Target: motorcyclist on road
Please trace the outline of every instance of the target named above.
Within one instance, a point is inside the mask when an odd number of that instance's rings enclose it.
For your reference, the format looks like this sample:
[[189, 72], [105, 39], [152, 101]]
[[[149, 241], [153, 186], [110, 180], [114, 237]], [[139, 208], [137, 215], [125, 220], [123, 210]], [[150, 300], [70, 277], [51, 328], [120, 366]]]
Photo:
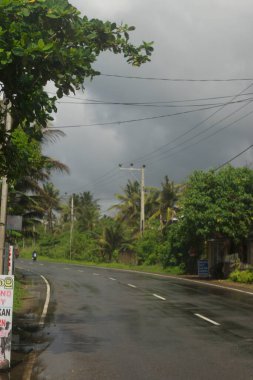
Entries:
[[32, 256], [33, 261], [36, 261], [37, 257], [37, 252], [35, 251], [33, 251]]

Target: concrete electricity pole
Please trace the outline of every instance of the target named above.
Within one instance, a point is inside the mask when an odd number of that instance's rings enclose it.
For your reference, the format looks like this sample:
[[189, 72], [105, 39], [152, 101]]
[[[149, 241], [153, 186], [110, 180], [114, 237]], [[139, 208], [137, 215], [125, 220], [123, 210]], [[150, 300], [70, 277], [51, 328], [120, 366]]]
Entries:
[[73, 235], [74, 219], [74, 197], [72, 193], [71, 203], [71, 207], [70, 220], [71, 221], [70, 228], [70, 261], [72, 258], [72, 243]]
[[[7, 207], [8, 189], [7, 176], [4, 176], [2, 179], [1, 203], [0, 220], [0, 274], [3, 274], [3, 259], [5, 251], [5, 243], [6, 227], [7, 211]], [[9, 108], [7, 105], [6, 109], [5, 128], [7, 132], [11, 130], [11, 126], [12, 122], [11, 116], [7, 109]], [[5, 107], [4, 102], [0, 102], [0, 107]]]
[[140, 232], [142, 236], [145, 228], [145, 186], [144, 175], [145, 165], [144, 165], [140, 168], [134, 168], [132, 163], [128, 168], [120, 166], [122, 165], [120, 164], [119, 166], [121, 170], [123, 170], [136, 171], [141, 172], [141, 181], [140, 185], [141, 189], [141, 203], [140, 222]]

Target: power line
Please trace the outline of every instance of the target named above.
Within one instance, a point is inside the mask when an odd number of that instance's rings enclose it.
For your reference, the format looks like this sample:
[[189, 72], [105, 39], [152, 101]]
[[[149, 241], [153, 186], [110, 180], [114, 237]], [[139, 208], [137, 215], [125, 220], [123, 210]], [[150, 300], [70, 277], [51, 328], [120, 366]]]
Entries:
[[[101, 184], [99, 183], [103, 183], [103, 181], [107, 181], [108, 179], [112, 179], [116, 174], [117, 171], [118, 173], [118, 168], [116, 167], [114, 167], [107, 172], [101, 176], [95, 179], [93, 183], [92, 187], [96, 187], [94, 186]], [[83, 190], [84, 186], [70, 190], [69, 193], [71, 193], [75, 192], [75, 193], [79, 192]], [[112, 173], [115, 172], [114, 174]], [[87, 185], [86, 187], [88, 187]]]
[[[190, 137], [184, 141], [174, 146], [173, 146], [164, 152], [161, 152], [160, 155], [165, 155], [167, 158], [167, 154], [173, 150], [182, 147], [179, 152], [181, 151], [189, 148], [203, 141], [224, 129], [225, 129], [225, 127], [222, 128], [217, 131], [213, 134], [209, 136], [207, 136], [203, 138], [199, 141], [195, 143], [188, 145], [185, 146], [183, 145], [195, 139], [204, 133], [208, 132], [210, 130], [235, 114], [240, 111], [251, 103], [251, 102], [247, 104], [232, 112], [231, 114], [227, 115], [221, 119], [205, 129], [200, 131], [196, 134]], [[226, 129], [227, 128], [233, 125], [237, 122], [250, 115], [253, 112], [250, 112], [244, 116], [241, 117], [232, 123], [226, 126]], [[175, 152], [169, 155], [170, 156], [177, 153], [179, 153], [178, 152]], [[183, 135], [185, 136], [187, 134], [186, 131]], [[139, 159], [136, 161], [138, 162], [141, 160]], [[178, 136], [178, 138], [183, 136], [181, 135], [182, 136]], [[151, 160], [151, 158], [148, 159]], [[176, 140], [175, 138], [174, 141]]]
[[222, 103], [213, 103], [191, 104], [185, 104], [175, 105], [170, 103], [174, 103], [172, 102], [166, 104], [166, 103], [162, 104], [146, 103], [139, 103], [117, 102], [90, 102], [62, 101], [57, 101], [58, 104], [62, 104], [81, 105], [110, 105], [123, 106], [144, 107], [168, 108], [176, 108], [197, 107], [204, 107], [215, 106], [219, 107], [219, 106], [235, 104], [245, 102], [251, 100], [253, 100], [253, 98], [245, 98], [247, 99], [242, 99], [240, 100]]
[[[108, 122], [101, 123], [83, 124], [74, 125], [62, 126], [56, 126], [49, 128], [53, 130], [56, 129], [76, 128], [85, 127], [100, 126], [111, 125], [118, 125], [137, 122], [141, 121], [152, 120], [169, 117], [176, 116], [197, 112], [203, 111], [216, 108], [221, 106], [212, 106], [210, 107], [205, 107], [197, 109], [190, 110], [179, 112], [164, 115], [160, 115], [151, 117], [139, 118], [135, 119], [123, 120]], [[228, 105], [230, 104], [223, 104], [222, 108]]]
[[[101, 99], [93, 99], [74, 96], [68, 95], [69, 96], [65, 95], [62, 97], [77, 100], [75, 99], [89, 102], [89, 104], [118, 104], [134, 104], [138, 105], [149, 104], [161, 104], [189, 102], [203, 101], [214, 100], [222, 99], [231, 98], [231, 95], [218, 96], [212, 97], [196, 98], [178, 99], [163, 101], [155, 101], [147, 102], [149, 101], [143, 102], [120, 102], [108, 101]], [[240, 95], [237, 96], [245, 96], [252, 95], [253, 93], [249, 92], [250, 93], [243, 93]], [[56, 95], [56, 93], [54, 92], [47, 92], [50, 94]]]
[[[151, 156], [155, 153], [162, 150], [165, 147], [170, 145], [174, 142], [188, 134], [194, 130], [198, 128], [207, 121], [211, 118], [216, 114], [221, 111], [225, 108], [225, 105], [223, 105], [217, 110], [216, 110], [210, 115], [200, 122], [195, 125], [189, 130], [178, 136], [174, 139], [168, 143], [161, 146], [152, 152], [146, 154], [138, 158], [137, 157], [137, 161], [143, 160], [143, 158], [145, 158], [149, 156]], [[238, 97], [247, 90], [253, 85], [253, 81], [250, 85], [245, 88], [239, 93], [233, 96], [231, 101], [232, 101]], [[224, 118], [218, 122], [217, 122], [209, 127], [211, 128], [215, 125], [216, 125], [222, 121], [223, 121], [231, 115], [239, 111], [233, 111], [232, 114], [229, 115]], [[239, 109], [243, 108], [248, 105], [245, 105]], [[196, 138], [198, 136], [197, 134]], [[187, 139], [186, 143], [188, 141]]]
[[114, 74], [100, 73], [101, 76], [108, 77], [112, 77], [126, 79], [133, 79], [144, 80], [159, 81], [180, 82], [228, 82], [249, 81], [253, 81], [253, 78], [223, 78], [203, 79], [183, 78], [176, 78], [156, 77], [148, 77], [134, 76], [122, 75]]
[[247, 151], [253, 147], [253, 144], [251, 145], [250, 146], [239, 153], [231, 158], [231, 159], [222, 164], [216, 168], [215, 169], [214, 171], [216, 171], [220, 169], [222, 167], [233, 161], [235, 159], [240, 156]]
[[[163, 153], [163, 155], [162, 155], [155, 160], [158, 161], [170, 157], [188, 149], [206, 140], [220, 132], [225, 129], [229, 128], [236, 123], [241, 120], [247, 117], [251, 114], [253, 113], [253, 111], [252, 111], [250, 112], [236, 120], [232, 123], [225, 126], [211, 134], [207, 136], [206, 136], [192, 144], [187, 145], [182, 147], [178, 151], [169, 153], [173, 148], [172, 148], [168, 151]], [[149, 166], [152, 166], [153, 162], [151, 162], [150, 164], [148, 160]], [[180, 146], [176, 146], [178, 147], [174, 147], [177, 148]]]

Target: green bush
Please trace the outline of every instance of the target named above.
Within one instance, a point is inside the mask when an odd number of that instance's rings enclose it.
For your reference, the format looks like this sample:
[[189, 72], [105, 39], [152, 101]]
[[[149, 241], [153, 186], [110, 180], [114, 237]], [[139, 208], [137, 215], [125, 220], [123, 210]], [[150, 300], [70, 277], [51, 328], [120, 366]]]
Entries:
[[236, 270], [229, 275], [229, 279], [235, 282], [244, 283], [252, 283], [253, 281], [253, 272], [250, 270], [244, 270], [242, 271]]
[[86, 232], [80, 232], [76, 231], [73, 236], [72, 249], [72, 258], [77, 260], [81, 260], [97, 262], [100, 260], [99, 252], [99, 248], [98, 241], [90, 234]]
[[134, 250], [137, 255], [139, 264], [154, 265], [161, 262], [161, 257], [165, 254], [167, 247], [167, 242], [163, 241], [163, 238], [160, 232], [155, 229], [149, 229], [144, 232], [144, 236], [135, 241], [134, 246]]

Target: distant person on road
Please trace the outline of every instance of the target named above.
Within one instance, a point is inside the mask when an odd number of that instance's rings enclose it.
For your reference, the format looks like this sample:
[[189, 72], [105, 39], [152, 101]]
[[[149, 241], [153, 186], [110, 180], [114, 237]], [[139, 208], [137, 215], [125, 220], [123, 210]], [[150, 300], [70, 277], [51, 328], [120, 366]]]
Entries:
[[33, 261], [36, 261], [37, 257], [37, 252], [35, 251], [33, 251], [32, 256]]

